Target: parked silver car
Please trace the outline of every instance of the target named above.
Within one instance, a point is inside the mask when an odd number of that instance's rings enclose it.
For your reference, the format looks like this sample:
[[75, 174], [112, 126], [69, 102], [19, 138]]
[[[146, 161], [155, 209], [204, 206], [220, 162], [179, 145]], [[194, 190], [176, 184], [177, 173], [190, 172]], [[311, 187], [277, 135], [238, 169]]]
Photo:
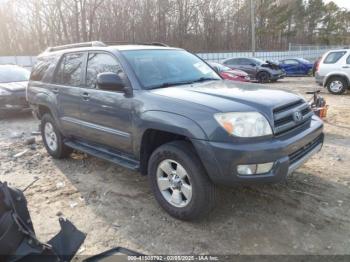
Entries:
[[342, 49], [340, 50], [333, 50], [326, 53], [322, 58], [316, 68], [315, 78], [317, 83], [327, 88], [330, 93], [339, 95], [344, 93], [350, 86], [350, 49]]

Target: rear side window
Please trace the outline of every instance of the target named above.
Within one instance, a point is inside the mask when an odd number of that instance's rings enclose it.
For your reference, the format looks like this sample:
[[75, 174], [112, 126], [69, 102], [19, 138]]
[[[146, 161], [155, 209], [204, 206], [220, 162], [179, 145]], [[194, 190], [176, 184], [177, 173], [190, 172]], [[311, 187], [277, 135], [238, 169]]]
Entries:
[[297, 65], [300, 63], [296, 60], [285, 60], [284, 59], [283, 64], [290, 65]]
[[[102, 53], [90, 53], [88, 59], [87, 69], [86, 76], [86, 87], [91, 88], [96, 88], [97, 75], [101, 73], [107, 72], [111, 72], [119, 74], [123, 73], [120, 65], [115, 58], [108, 54]], [[122, 75], [119, 76], [123, 77]]]
[[81, 86], [82, 84], [82, 77], [85, 54], [86, 53], [70, 53], [65, 55], [62, 59], [56, 72], [55, 79], [55, 83], [68, 86]]
[[238, 65], [239, 63], [239, 59], [229, 59], [231, 60], [226, 60], [228, 61], [224, 62], [224, 64], [229, 65]]
[[350, 55], [347, 59], [347, 64], [350, 64]]
[[53, 72], [56, 66], [58, 60], [58, 56], [51, 56], [47, 57], [39, 58], [37, 62], [33, 68], [30, 76], [30, 80], [33, 81], [51, 82]]
[[332, 52], [328, 54], [323, 63], [326, 64], [333, 64], [339, 61], [346, 53], [345, 51], [341, 51], [339, 52]]

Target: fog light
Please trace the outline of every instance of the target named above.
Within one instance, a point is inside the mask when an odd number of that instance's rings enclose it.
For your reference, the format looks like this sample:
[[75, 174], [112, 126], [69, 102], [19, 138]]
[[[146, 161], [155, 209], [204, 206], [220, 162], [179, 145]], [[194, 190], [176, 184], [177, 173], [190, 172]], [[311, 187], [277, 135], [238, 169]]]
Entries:
[[270, 172], [272, 168], [274, 163], [272, 162], [268, 163], [259, 164], [243, 165], [238, 165], [237, 168], [237, 172], [241, 175], [251, 175], [262, 174]]

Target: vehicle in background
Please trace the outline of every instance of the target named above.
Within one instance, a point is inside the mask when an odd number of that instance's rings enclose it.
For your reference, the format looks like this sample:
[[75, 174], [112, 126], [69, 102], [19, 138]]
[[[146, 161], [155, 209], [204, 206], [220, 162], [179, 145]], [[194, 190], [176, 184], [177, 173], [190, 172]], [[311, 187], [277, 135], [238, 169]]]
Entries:
[[231, 58], [223, 61], [223, 64], [232, 69], [238, 69], [243, 71], [247, 73], [252, 80], [255, 79], [261, 83], [274, 82], [285, 77], [285, 73], [278, 64], [269, 61], [265, 61], [255, 58]]
[[315, 78], [317, 83], [327, 88], [330, 93], [339, 95], [344, 93], [350, 86], [350, 49], [341, 49], [339, 50], [333, 50], [328, 52], [322, 57], [316, 70]]
[[288, 59], [280, 60], [279, 65], [286, 73], [287, 76], [294, 76], [307, 75], [311, 75], [312, 73], [312, 69], [314, 65], [313, 63], [305, 59], [301, 58], [296, 58], [294, 59]]
[[228, 80], [244, 82], [250, 82], [250, 80], [249, 75], [245, 72], [241, 70], [236, 69], [232, 69], [219, 63], [211, 62], [209, 62], [210, 66], [224, 79]]
[[30, 110], [29, 104], [27, 103], [26, 98], [25, 90], [30, 76], [30, 72], [26, 69], [16, 65], [0, 65], [0, 114], [2, 115], [8, 112], [16, 112]]

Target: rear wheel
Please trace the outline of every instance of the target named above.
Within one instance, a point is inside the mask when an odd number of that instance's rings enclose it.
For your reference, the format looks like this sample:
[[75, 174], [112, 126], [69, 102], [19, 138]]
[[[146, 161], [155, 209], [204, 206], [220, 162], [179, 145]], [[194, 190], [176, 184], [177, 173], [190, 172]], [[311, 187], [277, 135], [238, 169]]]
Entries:
[[52, 116], [50, 114], [46, 114], [42, 117], [41, 122], [41, 133], [44, 144], [47, 151], [50, 155], [54, 158], [60, 159], [69, 156], [72, 151], [72, 149], [66, 146], [63, 142], [64, 137], [62, 135], [59, 131]]
[[161, 146], [154, 152], [150, 158], [149, 163], [148, 174], [151, 187], [156, 199], [162, 208], [172, 216], [179, 219], [186, 220], [191, 220], [196, 219], [208, 213], [214, 207], [216, 191], [215, 187], [208, 177], [203, 166], [192, 147], [188, 142], [182, 141], [175, 141]]
[[346, 91], [347, 87], [347, 83], [344, 78], [340, 77], [332, 77], [328, 82], [327, 84], [327, 88], [329, 92], [336, 95], [340, 95], [344, 93]]
[[259, 83], [266, 83], [270, 81], [270, 74], [268, 72], [262, 71], [263, 72], [259, 72], [257, 75], [257, 79]]

